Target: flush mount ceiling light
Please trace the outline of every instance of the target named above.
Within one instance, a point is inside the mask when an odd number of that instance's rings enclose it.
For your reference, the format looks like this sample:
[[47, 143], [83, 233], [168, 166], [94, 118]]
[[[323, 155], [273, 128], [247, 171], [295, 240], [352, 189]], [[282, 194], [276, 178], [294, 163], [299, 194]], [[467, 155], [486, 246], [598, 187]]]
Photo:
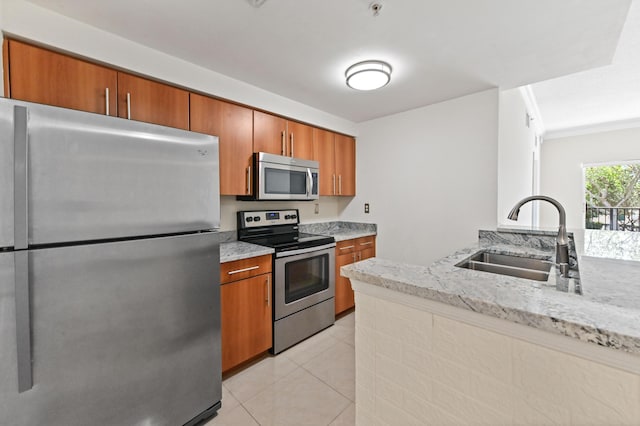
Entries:
[[357, 63], [349, 67], [345, 72], [346, 84], [353, 89], [365, 91], [374, 90], [383, 87], [389, 83], [392, 69], [388, 63], [377, 60], [370, 60]]

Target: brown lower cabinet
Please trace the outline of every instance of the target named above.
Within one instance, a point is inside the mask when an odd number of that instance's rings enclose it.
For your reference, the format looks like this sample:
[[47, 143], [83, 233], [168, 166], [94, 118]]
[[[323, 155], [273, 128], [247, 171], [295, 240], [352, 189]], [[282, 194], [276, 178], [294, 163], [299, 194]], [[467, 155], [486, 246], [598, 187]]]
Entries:
[[336, 244], [336, 263], [335, 314], [337, 315], [355, 306], [354, 293], [351, 287], [350, 279], [340, 276], [340, 267], [375, 256], [375, 236], [368, 236], [355, 239], [341, 241]]
[[265, 255], [221, 264], [221, 330], [222, 372], [227, 371], [268, 350], [272, 347], [272, 307], [271, 255]]

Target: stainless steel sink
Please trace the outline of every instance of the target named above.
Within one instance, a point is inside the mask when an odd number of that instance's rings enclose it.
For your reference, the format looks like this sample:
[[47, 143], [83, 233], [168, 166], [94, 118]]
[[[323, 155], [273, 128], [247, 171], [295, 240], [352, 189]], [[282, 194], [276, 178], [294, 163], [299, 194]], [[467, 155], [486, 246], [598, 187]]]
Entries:
[[547, 281], [549, 276], [549, 272], [553, 263], [549, 260], [529, 257], [499, 254], [484, 251], [480, 251], [454, 266], [475, 270], [523, 278], [540, 281]]

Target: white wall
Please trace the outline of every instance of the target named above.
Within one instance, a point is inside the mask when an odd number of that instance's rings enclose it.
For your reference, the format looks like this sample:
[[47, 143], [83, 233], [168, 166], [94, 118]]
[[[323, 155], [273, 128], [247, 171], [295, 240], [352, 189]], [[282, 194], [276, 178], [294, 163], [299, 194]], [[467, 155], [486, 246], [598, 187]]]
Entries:
[[0, 27], [5, 34], [12, 35], [95, 60], [171, 83], [284, 115], [322, 127], [348, 134], [356, 135], [356, 128], [354, 123], [303, 104], [168, 55], [108, 32], [96, 28], [21, 0], [0, 0]]
[[[566, 209], [567, 217], [567, 227], [571, 229], [583, 229], [585, 209], [583, 165], [587, 165], [599, 163], [622, 162], [633, 160], [640, 160], [640, 128], [635, 128], [546, 140], [541, 144], [540, 175], [541, 192], [554, 198], [561, 202]], [[557, 211], [552, 207], [545, 206], [540, 212], [541, 226], [558, 226], [558, 220]]]
[[[494, 89], [362, 123], [358, 126], [357, 155], [357, 196], [352, 200], [342, 200], [340, 208], [341, 218], [378, 223], [377, 256], [384, 258], [417, 264], [427, 265], [459, 248], [477, 241], [478, 228], [496, 228], [496, 207], [498, 127], [498, 90]], [[363, 214], [364, 202], [370, 203], [371, 214]]]
[[[533, 195], [534, 187], [534, 152], [536, 144], [536, 136], [533, 126], [527, 126], [526, 117], [528, 112], [520, 90], [518, 88], [499, 92], [499, 121], [498, 166], [498, 194], [497, 221], [499, 225], [513, 226], [517, 223], [506, 218], [508, 214], [517, 201], [527, 196]], [[521, 209], [517, 225], [533, 225], [533, 214], [534, 204], [530, 203]]]

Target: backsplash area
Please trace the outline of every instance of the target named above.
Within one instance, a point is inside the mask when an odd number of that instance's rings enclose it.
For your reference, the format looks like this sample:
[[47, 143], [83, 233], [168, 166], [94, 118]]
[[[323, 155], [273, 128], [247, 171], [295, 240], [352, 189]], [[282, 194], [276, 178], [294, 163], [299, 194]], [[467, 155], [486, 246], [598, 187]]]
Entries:
[[[229, 231], [236, 230], [237, 226], [237, 221], [236, 212], [244, 210], [290, 209], [298, 209], [301, 223], [335, 221], [339, 217], [341, 206], [345, 203], [338, 197], [322, 197], [318, 200], [312, 201], [240, 201], [236, 200], [235, 196], [221, 196], [221, 203], [220, 207], [221, 219], [221, 231]], [[318, 214], [315, 213], [316, 205], [318, 205]]]

